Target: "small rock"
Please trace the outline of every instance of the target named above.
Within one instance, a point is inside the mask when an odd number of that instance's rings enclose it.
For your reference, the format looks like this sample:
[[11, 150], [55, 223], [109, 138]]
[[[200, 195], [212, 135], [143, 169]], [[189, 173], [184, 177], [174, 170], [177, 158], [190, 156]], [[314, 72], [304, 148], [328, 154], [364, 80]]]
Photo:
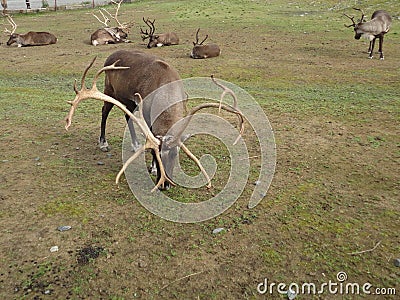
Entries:
[[37, 157], [33, 160], [38, 161], [40, 160], [40, 157]]
[[80, 147], [76, 147], [75, 150], [80, 150]]
[[398, 259], [394, 259], [394, 264], [396, 267], [400, 267], [400, 258], [396, 258]]
[[45, 289], [44, 294], [47, 295], [51, 294], [51, 291], [50, 290], [46, 290]]
[[261, 182], [261, 181], [258, 180], [254, 182], [254, 186], [255, 184], [256, 186], [262, 183]]
[[97, 165], [104, 165], [105, 163], [101, 161], [99, 161], [98, 160]]
[[222, 228], [217, 228], [212, 231], [213, 234], [217, 234], [225, 230], [225, 228], [224, 228], [220, 227]]
[[72, 227], [67, 225], [63, 226], [60, 226], [56, 229], [61, 232], [62, 232], [70, 230]]
[[109, 158], [111, 158], [113, 156], [112, 153], [108, 153], [105, 155]]
[[146, 268], [147, 267], [147, 263], [145, 261], [141, 260], [138, 262], [139, 269], [140, 268]]
[[54, 246], [50, 248], [50, 252], [57, 252], [59, 250], [58, 246]]

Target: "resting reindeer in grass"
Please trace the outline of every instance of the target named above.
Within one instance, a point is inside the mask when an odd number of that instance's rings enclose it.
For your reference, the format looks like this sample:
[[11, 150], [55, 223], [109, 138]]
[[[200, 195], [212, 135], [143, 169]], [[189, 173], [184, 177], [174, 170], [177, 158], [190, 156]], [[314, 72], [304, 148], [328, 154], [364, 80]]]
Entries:
[[6, 28], [4, 32], [10, 36], [7, 42], [8, 47], [14, 43], [16, 43], [18, 47], [35, 46], [40, 46], [54, 44], [57, 42], [56, 36], [48, 32], [37, 32], [31, 31], [25, 34], [16, 34], [17, 25], [14, 21], [11, 16], [7, 15], [8, 21], [12, 27], [11, 31]]
[[372, 59], [373, 57], [373, 51], [375, 43], [376, 38], [379, 38], [379, 47], [380, 59], [383, 60], [384, 58], [383, 50], [382, 49], [384, 36], [390, 29], [392, 21], [390, 16], [387, 12], [383, 10], [379, 10], [375, 11], [372, 15], [371, 20], [366, 22], [364, 19], [365, 14], [361, 9], [353, 8], [356, 10], [361, 11], [362, 15], [360, 21], [356, 24], [354, 20], [354, 16], [350, 16], [345, 14], [346, 17], [350, 18], [353, 24], [344, 26], [349, 27], [354, 27], [355, 35], [355, 39], [359, 40], [362, 36], [370, 41], [368, 50], [369, 58]]
[[[131, 42], [126, 38], [128, 37], [129, 29], [133, 24], [133, 22], [125, 23], [121, 23], [118, 19], [118, 14], [121, 4], [123, 0], [119, 0], [121, 1], [117, 3], [113, 1], [111, 2], [117, 5], [115, 14], [114, 16], [104, 8], [100, 9], [99, 11], [103, 19], [102, 21], [97, 15], [93, 14], [93, 15], [99, 22], [106, 27], [96, 30], [91, 36], [91, 44], [95, 46], [100, 45], [120, 43], [127, 42]], [[117, 27], [110, 27], [109, 24], [110, 20], [109, 17], [115, 20]]]
[[210, 58], [219, 56], [221, 51], [218, 45], [216, 44], [211, 44], [203, 45], [203, 43], [207, 40], [208, 36], [208, 34], [199, 44], [199, 38], [198, 36], [200, 29], [199, 27], [198, 29], [195, 36], [197, 41], [193, 42], [194, 47], [191, 52], [190, 57], [192, 58], [199, 59]]
[[142, 40], [145, 41], [149, 37], [149, 41], [147, 47], [148, 48], [166, 46], [174, 45], [178, 45], [179, 43], [179, 38], [175, 32], [169, 32], [161, 34], [155, 34], [155, 19], [151, 22], [147, 17], [146, 21], [143, 16], [143, 19], [144, 23], [148, 26], [150, 31], [147, 30], [147, 28], [145, 32], [141, 27]]
[[[115, 105], [125, 112], [127, 120], [132, 123], [129, 127], [135, 152], [131, 158], [126, 161], [116, 178], [117, 182], [128, 165], [146, 149], [151, 149], [157, 170], [157, 182], [155, 188], [166, 189], [173, 185], [172, 175], [179, 149], [183, 150], [198, 166], [206, 178], [209, 186], [211, 186], [210, 179], [199, 161], [184, 144], [183, 133], [191, 118], [197, 111], [208, 107], [221, 108], [238, 116], [240, 121], [240, 133], [244, 132], [243, 114], [237, 109], [237, 100], [233, 106], [220, 103], [208, 103], [200, 105], [194, 108], [186, 116], [186, 95], [179, 75], [176, 70], [163, 60], [152, 55], [136, 51], [130, 51], [120, 50], [108, 57], [102, 69], [97, 72], [90, 89], [85, 88], [85, 77], [94, 60], [86, 69], [83, 75], [81, 83], [82, 87], [78, 90], [75, 83], [74, 89], [77, 95], [74, 100], [69, 102], [72, 106], [66, 120], [66, 130], [70, 126], [73, 114], [80, 101], [91, 98], [103, 101], [100, 143], [101, 147], [108, 146], [105, 137], [105, 129], [107, 116], [111, 109]], [[146, 139], [145, 145], [139, 146], [133, 126], [133, 122], [139, 127]], [[98, 78], [102, 71], [106, 73], [104, 94], [97, 90], [96, 83]], [[232, 91], [214, 81], [219, 86], [224, 89], [221, 98], [227, 93], [231, 94], [236, 100]], [[134, 116], [133, 112], [138, 106], [139, 112], [139, 117]]]

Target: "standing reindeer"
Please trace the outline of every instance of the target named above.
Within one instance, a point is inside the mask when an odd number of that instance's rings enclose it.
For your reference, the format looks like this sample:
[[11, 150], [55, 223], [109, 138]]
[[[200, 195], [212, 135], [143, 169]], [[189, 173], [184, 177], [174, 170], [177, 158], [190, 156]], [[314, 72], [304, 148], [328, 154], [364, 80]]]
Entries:
[[10, 36], [7, 42], [8, 47], [14, 43], [17, 43], [18, 47], [33, 46], [38, 46], [54, 44], [57, 42], [57, 38], [52, 34], [48, 32], [38, 32], [30, 31], [25, 34], [16, 34], [17, 25], [14, 21], [10, 15], [6, 15], [8, 21], [12, 27], [11, 31], [6, 28], [5, 32]]
[[[233, 92], [214, 80], [218, 86], [224, 89], [223, 96], [227, 93], [231, 94], [235, 101], [233, 106], [220, 103], [208, 103], [197, 106], [185, 117], [186, 105], [186, 95], [181, 81], [177, 71], [164, 61], [152, 55], [136, 51], [119, 50], [108, 57], [102, 69], [97, 72], [90, 89], [85, 87], [85, 77], [94, 60], [86, 69], [83, 75], [81, 83], [81, 91], [74, 86], [76, 96], [74, 100], [69, 102], [72, 106], [66, 120], [66, 129], [70, 127], [73, 114], [80, 101], [91, 98], [104, 101], [102, 117], [100, 143], [105, 142], [105, 130], [106, 120], [109, 112], [114, 105], [118, 106], [140, 129], [146, 138], [145, 144], [138, 147], [132, 157], [126, 161], [116, 178], [117, 182], [128, 165], [146, 149], [151, 149], [157, 168], [157, 183], [155, 188], [166, 189], [173, 185], [172, 174], [178, 153], [180, 147], [197, 164], [207, 180], [209, 188], [211, 186], [209, 177], [199, 161], [183, 143], [184, 139], [182, 135], [191, 118], [197, 111], [208, 107], [221, 108], [238, 116], [240, 121], [240, 133], [243, 133], [243, 115], [237, 108], [236, 98]], [[106, 72], [105, 87], [104, 93], [99, 92], [95, 84], [101, 72]], [[135, 116], [132, 112], [138, 105], [139, 111], [139, 117]], [[136, 135], [131, 132], [132, 139], [136, 139]]]
[[350, 16], [346, 14], [343, 14], [351, 20], [353, 24], [345, 25], [347, 27], [354, 27], [355, 35], [355, 39], [359, 40], [362, 36], [370, 41], [368, 50], [369, 58], [372, 59], [373, 57], [373, 51], [375, 43], [376, 38], [379, 38], [379, 47], [380, 59], [383, 60], [384, 58], [383, 51], [382, 49], [384, 36], [390, 29], [391, 24], [392, 20], [390, 16], [386, 11], [382, 10], [378, 10], [373, 13], [370, 21], [366, 22], [364, 19], [365, 14], [361, 9], [353, 8], [356, 10], [361, 11], [362, 15], [360, 21], [356, 24], [354, 20], [354, 16]]
[[172, 32], [169, 32], [161, 34], [155, 34], [155, 19], [151, 22], [147, 17], [146, 21], [143, 16], [143, 19], [144, 23], [148, 26], [150, 31], [148, 33], [148, 30], [144, 31], [140, 27], [143, 41], [149, 38], [149, 42], [148, 43], [147, 48], [166, 46], [174, 45], [178, 45], [179, 43], [179, 38], [176, 33]]
[[208, 34], [199, 44], [199, 40], [198, 36], [200, 29], [199, 27], [198, 29], [195, 36], [197, 41], [193, 42], [194, 47], [191, 52], [190, 57], [195, 59], [199, 59], [210, 58], [219, 56], [221, 51], [218, 45], [216, 44], [211, 44], [203, 45], [203, 43], [207, 40], [208, 36]]
[[[112, 44], [126, 42], [131, 42], [126, 38], [128, 37], [129, 29], [133, 24], [133, 22], [125, 23], [126, 24], [121, 23], [118, 19], [118, 14], [122, 0], [118, 2], [111, 1], [112, 3], [117, 5], [114, 17], [110, 12], [103, 8], [99, 10], [100, 13], [103, 18], [103, 22], [97, 15], [93, 14], [93, 15], [99, 22], [106, 27], [96, 30], [91, 36], [91, 44], [95, 46], [98, 45]], [[108, 16], [109, 17], [115, 20], [118, 26], [116, 27], [109, 27], [110, 18], [109, 20]]]

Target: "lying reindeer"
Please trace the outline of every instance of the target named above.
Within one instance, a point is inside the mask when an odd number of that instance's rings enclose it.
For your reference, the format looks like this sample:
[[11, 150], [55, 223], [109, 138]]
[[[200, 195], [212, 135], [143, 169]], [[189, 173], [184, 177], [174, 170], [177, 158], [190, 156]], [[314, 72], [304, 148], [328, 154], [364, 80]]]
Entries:
[[354, 16], [348, 16], [347, 14], [343, 14], [347, 17], [350, 18], [353, 24], [344, 26], [349, 27], [354, 27], [355, 35], [355, 39], [359, 40], [362, 36], [370, 41], [368, 50], [369, 58], [372, 59], [373, 57], [373, 51], [375, 43], [376, 38], [379, 38], [379, 47], [380, 59], [383, 61], [384, 57], [382, 49], [384, 35], [389, 31], [392, 21], [390, 15], [386, 11], [382, 10], [378, 10], [374, 12], [372, 16], [370, 21], [366, 22], [364, 19], [364, 14], [362, 10], [357, 8], [353, 8], [362, 12], [362, 16], [359, 22], [356, 24], [354, 20]]
[[7, 43], [8, 47], [14, 43], [17, 43], [18, 47], [33, 46], [38, 46], [54, 44], [57, 42], [56, 36], [48, 32], [37, 32], [31, 31], [25, 34], [16, 34], [17, 25], [14, 21], [11, 16], [7, 15], [8, 22], [13, 26], [11, 31], [6, 28], [5, 31], [10, 37]]
[[179, 38], [176, 33], [172, 32], [169, 32], [161, 34], [154, 34], [155, 30], [155, 20], [151, 21], [149, 19], [145, 20], [143, 16], [143, 20], [145, 24], [149, 27], [150, 31], [151, 32], [148, 32], [147, 28], [145, 32], [141, 27], [142, 40], [145, 41], [149, 37], [149, 41], [147, 47], [148, 48], [166, 46], [174, 45], [178, 45], [179, 43]]
[[[136, 123], [146, 138], [145, 145], [139, 146], [135, 133], [131, 131], [132, 140], [138, 147], [132, 157], [126, 161], [116, 179], [117, 183], [120, 177], [130, 163], [135, 159], [146, 149], [151, 149], [157, 168], [157, 182], [155, 188], [165, 189], [174, 184], [172, 174], [180, 147], [196, 163], [206, 178], [210, 188], [210, 180], [208, 176], [200, 162], [183, 143], [184, 141], [182, 135], [191, 118], [197, 111], [208, 107], [221, 108], [238, 116], [240, 121], [240, 135], [243, 131], [243, 115], [237, 108], [236, 98], [233, 92], [214, 80], [216, 84], [224, 89], [221, 98], [221, 102], [224, 95], [228, 93], [234, 97], [235, 101], [233, 106], [220, 103], [206, 103], [193, 108], [184, 120], [186, 108], [186, 95], [179, 75], [176, 70], [163, 60], [151, 55], [136, 51], [119, 50], [108, 57], [102, 69], [97, 72], [90, 89], [85, 87], [85, 76], [95, 60], [85, 69], [81, 83], [81, 90], [77, 90], [76, 83], [74, 87], [76, 94], [75, 100], [68, 102], [72, 105], [66, 119], [66, 130], [70, 127], [73, 114], [80, 101], [91, 98], [104, 101], [102, 116], [100, 144], [106, 143], [105, 136], [106, 119], [111, 108], [115, 105], [125, 112], [127, 118]], [[101, 72], [106, 72], [105, 87], [104, 94], [97, 90], [96, 83]], [[138, 105], [139, 111], [139, 117], [135, 116], [132, 112]]]
[[199, 34], [200, 28], [198, 28], [198, 29], [195, 36], [197, 41], [193, 42], [194, 47], [191, 52], [190, 56], [191, 58], [200, 59], [216, 57], [220, 55], [221, 51], [218, 45], [216, 44], [211, 44], [203, 45], [203, 43], [207, 40], [208, 36], [207, 34], [204, 40], [199, 43], [198, 32]]
[[[94, 14], [93, 15], [99, 22], [106, 27], [96, 30], [91, 36], [91, 44], [95, 46], [98, 45], [112, 44], [126, 42], [131, 42], [126, 38], [128, 37], [129, 29], [133, 24], [133, 21], [125, 24], [121, 23], [118, 19], [118, 14], [121, 4], [123, 0], [121, 0], [117, 3], [111, 0], [112, 3], [117, 5], [115, 15], [113, 16], [104, 8], [99, 10], [104, 20], [102, 21], [99, 17]], [[109, 20], [108, 16], [109, 17], [115, 20], [118, 26], [116, 27], [109, 27], [110, 18]]]

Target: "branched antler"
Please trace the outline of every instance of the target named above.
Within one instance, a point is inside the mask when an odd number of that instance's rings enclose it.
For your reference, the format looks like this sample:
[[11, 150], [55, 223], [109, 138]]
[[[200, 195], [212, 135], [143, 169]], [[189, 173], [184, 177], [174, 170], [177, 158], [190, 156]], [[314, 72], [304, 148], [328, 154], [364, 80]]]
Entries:
[[142, 99], [139, 94], [135, 94], [139, 99], [139, 117], [137, 117], [131, 112], [119, 101], [99, 91], [96, 85], [98, 79], [101, 73], [111, 70], [118, 70], [129, 69], [129, 67], [117, 66], [118, 60], [111, 65], [104, 67], [97, 72], [93, 80], [91, 88], [89, 90], [85, 85], [85, 79], [88, 72], [96, 60], [96, 56], [85, 70], [82, 77], [80, 90], [78, 90], [76, 80], [74, 84], [74, 89], [76, 96], [73, 101], [67, 101], [71, 104], [71, 108], [66, 118], [66, 131], [70, 127], [73, 115], [77, 107], [82, 100], [93, 99], [109, 102], [120, 108], [127, 115], [137, 124], [144, 135], [146, 140], [145, 145], [141, 146], [123, 166], [116, 178], [117, 185], [120, 177], [131, 162], [138, 157], [140, 153], [147, 149], [153, 149], [160, 167], [160, 178], [152, 192], [167, 181], [171, 184], [175, 185], [171, 179], [167, 175], [163, 167], [160, 155], [160, 140], [153, 135], [143, 117], [142, 108]]
[[220, 98], [219, 111], [219, 113], [222, 107], [222, 102], [224, 98], [227, 94], [231, 95], [233, 99], [233, 109], [241, 114], [237, 114], [239, 118], [240, 126], [240, 134], [237, 138], [234, 143], [235, 144], [237, 143], [240, 137], [244, 131], [244, 121], [243, 116], [238, 109], [237, 98], [236, 94], [230, 89], [220, 83], [216, 81], [213, 75], [211, 75], [211, 78], [214, 83], [223, 90], [223, 91]]
[[[207, 103], [201, 104], [193, 108], [187, 115], [184, 122], [179, 131], [180, 132], [176, 134], [175, 138], [168, 141], [168, 147], [171, 147], [177, 143], [180, 147], [182, 144], [180, 138], [190, 122], [193, 116], [199, 111], [206, 108], [218, 108], [220, 112], [221, 109], [226, 111], [237, 115], [239, 120], [239, 128], [240, 126], [239, 134], [234, 143], [234, 146], [238, 142], [240, 138], [244, 131], [244, 117], [240, 110], [238, 109], [237, 104], [237, 98], [234, 92], [230, 89], [218, 82], [214, 78], [211, 74], [212, 81], [218, 86], [223, 89], [221, 96], [220, 103]], [[223, 104], [222, 101], [226, 94], [230, 94], [234, 100], [233, 107], [227, 104]]]
[[353, 8], [353, 9], [361, 12], [362, 14], [360, 21], [359, 20], [360, 23], [366, 21], [364, 19], [365, 15], [364, 11], [362, 9], [358, 8]]
[[111, 3], [117, 5], [116, 10], [114, 15], [111, 14], [107, 9], [103, 8], [99, 9], [99, 11], [104, 20], [103, 22], [98, 16], [93, 13], [92, 14], [97, 20], [107, 28], [109, 27], [109, 23], [110, 21], [109, 17], [115, 21], [120, 29], [127, 29], [133, 25], [133, 21], [131, 22], [125, 23], [121, 23], [118, 18], [118, 15], [121, 4], [123, 0], [118, 1], [120, 2], [111, 1]]
[[17, 24], [14, 21], [11, 16], [7, 14], [8, 15], [4, 15], [6, 16], [8, 21], [12, 27], [12, 28], [11, 32], [9, 29], [5, 28], [4, 32], [8, 35], [10, 35], [14, 34], [17, 28]]
[[350, 16], [346, 14], [343, 15], [347, 17], [352, 21], [352, 24], [348, 25], [344, 24], [344, 26], [348, 28], [350, 27], [354, 27], [356, 24], [354, 20], [354, 16]]
[[198, 42], [199, 38], [198, 36], [200, 29], [199, 27], [197, 31], [196, 32], [196, 36], [195, 34], [196, 40], [197, 41], [193, 42], [194, 46], [198, 45], [202, 45], [207, 39], [208, 37], [208, 33], [206, 36], [202, 41], [203, 42], [198, 43], [200, 42]]
[[147, 29], [145, 30], [147, 31], [142, 31], [144, 30], [140, 27], [141, 32], [142, 36], [141, 36], [143, 41], [145, 40], [154, 34], [155, 30], [155, 24], [154, 26], [155, 20], [155, 18], [152, 22], [149, 18], [145, 19], [143, 16], [143, 20], [145, 24], [149, 27], [150, 31], [149, 33]]
[[[357, 25], [355, 21], [354, 20], [354, 16], [350, 16], [346, 14], [343, 15], [347, 17], [352, 21], [352, 24], [348, 25], [345, 24], [344, 26], [347, 27], [355, 27]], [[353, 9], [361, 12], [362, 13], [361, 20], [360, 18], [359, 23], [361, 23], [365, 21], [364, 19], [365, 15], [362, 9], [358, 8], [353, 8]]]

